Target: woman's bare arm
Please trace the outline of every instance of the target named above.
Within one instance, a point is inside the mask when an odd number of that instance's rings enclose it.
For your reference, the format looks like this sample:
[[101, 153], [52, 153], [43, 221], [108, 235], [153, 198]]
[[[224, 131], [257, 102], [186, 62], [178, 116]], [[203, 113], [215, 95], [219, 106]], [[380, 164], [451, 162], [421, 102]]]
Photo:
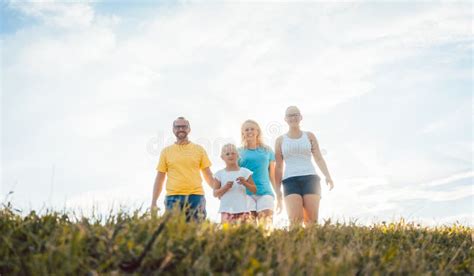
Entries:
[[282, 152], [281, 150], [282, 136], [278, 137], [275, 143], [275, 186], [274, 184], [275, 191], [277, 195], [277, 198], [281, 198], [282, 194], [281, 193], [281, 184], [283, 172], [283, 167], [284, 165]]
[[269, 171], [269, 176], [271, 184], [274, 190], [277, 192], [277, 190], [275, 178], [275, 161], [270, 161], [268, 169]]
[[319, 145], [315, 135], [313, 133], [309, 132], [308, 133], [311, 144], [311, 149], [313, 157], [316, 163], [324, 175], [326, 179], [327, 183], [330, 187], [329, 186], [330, 191], [334, 186], [331, 176], [327, 167], [327, 165], [320, 151]]

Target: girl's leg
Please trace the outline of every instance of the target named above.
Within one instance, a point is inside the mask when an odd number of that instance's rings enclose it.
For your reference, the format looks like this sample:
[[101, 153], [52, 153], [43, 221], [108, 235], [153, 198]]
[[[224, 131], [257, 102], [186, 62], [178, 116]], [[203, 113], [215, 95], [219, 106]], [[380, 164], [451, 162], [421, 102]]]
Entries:
[[316, 223], [318, 222], [318, 218], [320, 202], [320, 196], [316, 194], [307, 194], [303, 196], [303, 199], [304, 211], [306, 215], [304, 221], [306, 226], [307, 225], [312, 223]]
[[256, 222], [258, 217], [258, 215], [257, 211], [251, 211], [250, 216], [251, 221]]
[[246, 214], [245, 212], [243, 216], [242, 214], [242, 222], [245, 223], [255, 223], [255, 221], [252, 216], [251, 212], [247, 212]]
[[251, 213], [247, 212], [242, 212], [244, 213], [233, 214], [234, 218], [233, 220], [237, 223], [241, 224], [242, 223], [247, 223], [252, 222], [251, 219]]
[[298, 194], [292, 194], [285, 196], [285, 198], [284, 198], [290, 224], [293, 225], [301, 224], [303, 220], [303, 198]]
[[231, 222], [230, 215], [229, 213], [222, 212], [221, 215], [221, 224], [225, 223], [229, 223]]

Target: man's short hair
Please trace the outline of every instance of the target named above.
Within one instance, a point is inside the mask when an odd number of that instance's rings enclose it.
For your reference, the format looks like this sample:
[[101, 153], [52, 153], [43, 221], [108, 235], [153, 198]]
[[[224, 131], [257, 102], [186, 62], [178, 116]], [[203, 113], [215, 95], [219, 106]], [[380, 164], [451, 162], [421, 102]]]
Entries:
[[190, 123], [189, 122], [185, 117], [181, 116], [179, 117], [177, 117], [173, 122], [173, 128], [175, 125], [175, 121], [178, 120], [185, 120], [188, 126], [190, 127]]

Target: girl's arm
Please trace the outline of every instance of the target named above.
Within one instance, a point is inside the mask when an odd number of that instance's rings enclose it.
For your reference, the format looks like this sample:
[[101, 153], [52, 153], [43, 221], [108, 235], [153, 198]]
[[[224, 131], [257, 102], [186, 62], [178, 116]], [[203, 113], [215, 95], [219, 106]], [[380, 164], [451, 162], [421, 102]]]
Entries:
[[244, 178], [243, 177], [239, 178], [239, 182], [247, 188], [254, 194], [256, 194], [256, 186], [252, 177], [253, 176], [249, 176], [249, 178], [247, 180]]
[[331, 176], [327, 167], [326, 163], [321, 154], [318, 142], [314, 134], [308, 131], [308, 135], [310, 139], [311, 145], [311, 149], [313, 157], [316, 163], [326, 178], [326, 181], [329, 186], [329, 188], [331, 191], [334, 186]]
[[216, 197], [220, 199], [232, 186], [232, 182], [229, 182], [227, 183], [223, 186], [221, 186], [221, 182], [216, 179], [215, 180], [215, 187], [213, 193], [214, 197]]

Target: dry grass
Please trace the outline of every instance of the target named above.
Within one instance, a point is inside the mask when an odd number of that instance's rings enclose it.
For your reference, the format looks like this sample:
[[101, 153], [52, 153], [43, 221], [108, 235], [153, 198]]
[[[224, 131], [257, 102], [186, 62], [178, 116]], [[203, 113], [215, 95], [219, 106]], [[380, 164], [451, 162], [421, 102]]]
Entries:
[[[200, 224], [186, 223], [183, 216], [175, 215], [170, 218], [139, 266], [132, 272], [136, 274], [231, 274], [326, 275], [407, 275], [446, 274], [473, 275], [473, 265], [472, 228], [460, 225], [446, 226], [431, 228], [401, 221], [395, 223], [360, 226], [353, 223], [329, 223], [303, 228], [267, 230], [253, 225], [219, 225], [208, 221]], [[121, 213], [103, 218], [74, 218], [69, 214], [52, 212], [39, 216], [34, 212], [24, 215], [15, 212], [9, 204], [0, 209], [0, 275], [34, 275], [69, 274], [73, 275], [124, 274], [123, 265], [138, 258], [164, 217], [154, 217], [136, 211], [132, 214]]]

